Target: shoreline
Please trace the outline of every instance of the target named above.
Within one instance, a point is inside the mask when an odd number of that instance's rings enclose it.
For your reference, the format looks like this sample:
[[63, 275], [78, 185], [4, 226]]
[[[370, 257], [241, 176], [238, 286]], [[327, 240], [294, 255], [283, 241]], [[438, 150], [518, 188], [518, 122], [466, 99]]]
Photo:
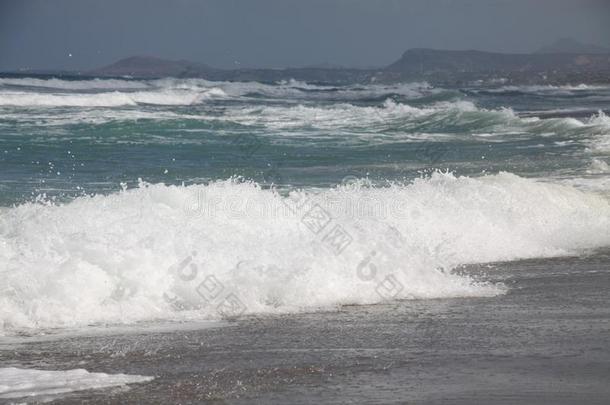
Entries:
[[344, 307], [340, 311], [264, 317], [231, 322], [221, 327], [89, 336], [70, 336], [59, 340], [26, 341], [21, 345], [0, 346], [0, 367], [67, 369], [83, 368], [93, 372], [136, 374], [156, 377], [152, 382], [121, 388], [75, 392], [50, 403], [162, 403], [323, 403], [440, 403], [446, 401], [461, 403], [605, 403], [610, 393], [606, 380], [610, 362], [610, 351], [605, 343], [610, 326], [610, 311], [607, 307], [607, 290], [610, 286], [610, 252], [602, 251], [587, 256], [529, 260], [495, 264], [493, 268], [471, 265], [464, 271], [493, 282], [504, 282], [509, 288], [507, 294], [488, 298], [461, 298], [403, 301], [371, 306]]

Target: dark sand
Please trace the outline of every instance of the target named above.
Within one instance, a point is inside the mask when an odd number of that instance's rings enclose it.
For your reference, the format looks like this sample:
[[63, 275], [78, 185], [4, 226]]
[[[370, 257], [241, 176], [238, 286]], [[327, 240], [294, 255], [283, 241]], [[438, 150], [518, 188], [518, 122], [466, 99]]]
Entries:
[[222, 327], [175, 331], [68, 337], [19, 344], [0, 342], [0, 367], [11, 366], [56, 369], [84, 368], [90, 371], [157, 376], [153, 382], [121, 388], [86, 391], [69, 394], [52, 402], [57, 404], [98, 403], [190, 404], [194, 403], [241, 404], [372, 403], [479, 404], [610, 404], [610, 252], [601, 252], [587, 257], [537, 260], [498, 264], [492, 270], [484, 266], [467, 269], [487, 279], [504, 282], [510, 289], [506, 295], [490, 298], [407, 301], [375, 306], [343, 308], [340, 312], [295, 315], [231, 322]]

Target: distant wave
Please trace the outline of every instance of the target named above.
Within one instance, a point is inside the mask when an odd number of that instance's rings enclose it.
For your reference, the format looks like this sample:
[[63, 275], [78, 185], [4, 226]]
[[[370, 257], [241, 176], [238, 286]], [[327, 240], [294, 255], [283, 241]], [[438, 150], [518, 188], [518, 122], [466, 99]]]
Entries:
[[517, 85], [504, 86], [496, 88], [474, 89], [468, 90], [475, 93], [484, 94], [526, 94], [550, 96], [567, 96], [599, 91], [610, 91], [610, 86], [580, 84], [578, 85], [563, 85], [559, 86], [551, 85], [525, 85], [515, 86]]
[[117, 91], [100, 93], [39, 93], [4, 91], [0, 92], [0, 106], [22, 106], [65, 107], [106, 107], [129, 106], [140, 104], [167, 105], [188, 105], [200, 103], [207, 99], [226, 96], [223, 91], [216, 88], [203, 91], [185, 91], [171, 90], [124, 92]]
[[462, 264], [566, 255], [610, 245], [610, 202], [599, 195], [584, 193], [571, 187], [537, 182], [506, 173], [472, 179], [437, 173], [428, 178], [382, 188], [371, 187], [359, 180], [336, 189], [300, 191], [283, 196], [252, 183], [229, 180], [187, 187], [148, 185], [107, 196], [81, 197], [67, 204], [31, 203], [3, 209], [0, 222], [0, 333], [9, 334], [19, 330], [88, 325], [101, 322], [126, 323], [157, 319], [215, 319], [227, 316], [225, 299], [237, 314], [281, 313], [332, 308], [344, 304], [370, 304], [392, 299], [486, 296], [504, 293], [505, 288], [451, 273], [451, 269]]
[[103, 90], [107, 89], [111, 90], [126, 89], [147, 89], [151, 85], [144, 81], [131, 80], [111, 79], [71, 80], [65, 80], [54, 78], [47, 79], [29, 78], [0, 78], [0, 86], [31, 87], [66, 90]]
[[272, 85], [253, 82], [224, 82], [219, 85], [229, 94], [235, 96], [259, 96], [289, 98], [304, 98], [314, 100], [332, 100], [336, 101], [347, 100], [357, 100], [384, 99], [393, 95], [409, 99], [414, 99], [444, 91], [434, 88], [425, 82], [402, 83], [385, 85], [379, 84], [354, 85], [346, 86], [325, 86], [313, 85], [292, 80]]
[[589, 146], [589, 149], [595, 153], [610, 153], [610, 117], [604, 113], [600, 111], [597, 115], [593, 116], [588, 120], [589, 124], [597, 126], [600, 130], [596, 131], [596, 135], [593, 139], [588, 142]]
[[[71, 115], [35, 111], [36, 122], [43, 125], [90, 124], [102, 124], [106, 122], [145, 119], [157, 121], [170, 120], [190, 120], [208, 122], [212, 127], [220, 122], [228, 125], [251, 126], [275, 131], [260, 136], [276, 135], [278, 131], [305, 132], [308, 136], [323, 137], [358, 132], [377, 137], [379, 141], [402, 140], [429, 138], [434, 134], [445, 136], [467, 133], [471, 136], [493, 137], [510, 135], [537, 136], [551, 133], [571, 137], [586, 144], [592, 151], [608, 151], [607, 141], [610, 130], [610, 119], [601, 111], [587, 118], [558, 117], [544, 118], [517, 115], [511, 108], [488, 109], [477, 107], [473, 102], [464, 100], [440, 101], [417, 106], [388, 99], [379, 104], [365, 106], [352, 103], [313, 104], [302, 101], [275, 105], [253, 103], [224, 105], [217, 108], [211, 105], [204, 111], [148, 111], [144, 109], [107, 109], [106, 107], [146, 105], [194, 105], [215, 100], [231, 100], [230, 90], [219, 87], [197, 88], [190, 84], [184, 88], [166, 83], [175, 79], [162, 79], [165, 87], [160, 90], [123, 92], [117, 91], [97, 93], [41, 93], [6, 91], [0, 92], [0, 105], [29, 107], [34, 106], [50, 107], [71, 106], [93, 108], [76, 110]], [[30, 122], [31, 118], [27, 112], [6, 111], [2, 119]], [[253, 85], [239, 83], [234, 86], [250, 91]], [[343, 137], [345, 142], [353, 141], [354, 137]], [[304, 86], [293, 82], [291, 86]]]
[[[304, 98], [315, 100], [354, 100], [383, 99], [392, 96], [396, 96], [409, 99], [437, 93], [443, 90], [434, 88], [425, 82], [406, 83], [387, 85], [376, 84], [343, 86], [329, 86], [315, 85], [293, 80], [270, 84], [254, 82], [214, 82], [203, 79], [180, 79], [170, 78], [151, 80], [132, 80], [110, 79], [74, 80], [23, 78], [0, 78], [0, 105], [37, 106], [51, 106], [55, 105], [74, 106], [103, 106], [130, 105], [138, 100], [127, 100], [134, 90], [147, 90], [142, 94], [187, 93], [204, 93], [212, 91], [222, 92], [229, 97]], [[39, 98], [48, 95], [49, 89], [65, 92], [53, 95], [59, 96], [70, 95], [82, 98], [80, 105], [76, 98], [69, 102], [65, 100], [56, 100], [55, 103], [49, 99]], [[115, 94], [114, 101], [107, 100], [95, 103], [87, 99], [86, 95], [91, 95], [93, 91], [99, 94]], [[16, 99], [16, 94], [27, 93], [33, 96], [28, 99], [24, 98]], [[123, 96], [122, 101], [118, 98], [117, 93]]]
[[561, 134], [583, 131], [593, 134], [610, 129], [610, 123], [602, 112], [583, 121], [573, 118], [555, 118], [541, 119], [537, 117], [520, 117], [508, 108], [492, 110], [479, 108], [469, 101], [438, 102], [424, 107], [414, 107], [407, 104], [386, 100], [381, 107], [363, 107], [350, 104], [338, 104], [328, 107], [309, 106], [305, 105], [287, 106], [243, 107], [227, 110], [223, 116], [215, 119], [235, 122], [244, 125], [259, 125], [272, 129], [311, 128], [326, 129], [335, 128], [403, 132], [429, 132], [454, 133], [458, 132], [489, 133], [499, 135], [514, 132], [526, 132], [537, 134], [552, 132]]

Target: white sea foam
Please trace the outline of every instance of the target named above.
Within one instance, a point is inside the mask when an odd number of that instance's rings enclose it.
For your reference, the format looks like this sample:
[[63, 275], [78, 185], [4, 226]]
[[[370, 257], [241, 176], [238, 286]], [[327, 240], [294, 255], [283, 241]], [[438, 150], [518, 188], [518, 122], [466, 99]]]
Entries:
[[12, 368], [0, 368], [0, 399], [17, 399], [21, 398], [27, 400], [34, 398], [38, 400], [52, 399], [59, 395], [82, 390], [97, 389], [151, 381], [154, 378], [135, 375], [95, 373], [91, 373], [82, 369], [78, 369], [62, 371]]
[[506, 173], [477, 179], [438, 173], [407, 185], [373, 188], [357, 182], [337, 189], [293, 192], [289, 198], [251, 184], [231, 180], [187, 187], [150, 185], [107, 196], [83, 197], [64, 205], [26, 204], [0, 211], [0, 333], [10, 334], [17, 330], [82, 326], [97, 323], [126, 323], [157, 319], [213, 319], [245, 313], [283, 313], [334, 307], [338, 305], [374, 303], [393, 298], [417, 298], [487, 296], [503, 293], [503, 286], [480, 283], [449, 271], [460, 264], [563, 255], [610, 244], [610, 203], [602, 196], [584, 193], [570, 187], [538, 182]]
[[104, 107], [133, 106], [139, 104], [170, 105], [187, 105], [200, 103], [211, 98], [225, 97], [225, 93], [221, 89], [214, 88], [203, 91], [191, 91], [169, 90], [122, 92], [117, 91], [98, 93], [45, 93], [6, 91], [0, 92], [0, 106], [4, 106], [71, 107]]
[[537, 117], [519, 117], [511, 108], [502, 108], [493, 110], [480, 108], [470, 101], [446, 101], [434, 103], [424, 107], [416, 107], [388, 99], [379, 107], [371, 106], [365, 107], [344, 103], [327, 107], [303, 105], [288, 106], [245, 107], [229, 109], [221, 116], [200, 116], [200, 118], [230, 121], [244, 125], [263, 126], [269, 129], [302, 129], [306, 128], [325, 129], [353, 129], [377, 132], [384, 131], [395, 131], [412, 133], [423, 132], [467, 132], [473, 134], [503, 135], [513, 133], [529, 133], [536, 136], [545, 133], [572, 134], [576, 130], [586, 130], [593, 129], [592, 134], [596, 133], [603, 122], [598, 119], [590, 119], [585, 122], [572, 118], [557, 118], [541, 119]]
[[[589, 169], [586, 170], [588, 176], [584, 177], [576, 177], [557, 179], [560, 183], [574, 187], [587, 192], [592, 192], [606, 196], [606, 198], [610, 199], [610, 177], [604, 173], [610, 173], [610, 170], [606, 172], [601, 172], [597, 168], [593, 170]], [[591, 165], [594, 167], [597, 165]]]
[[[177, 120], [203, 121], [211, 127], [222, 122], [267, 129], [259, 136], [278, 136], [336, 138], [346, 143], [366, 141], [379, 143], [427, 139], [446, 139], [457, 136], [464, 140], [471, 136], [491, 143], [511, 137], [534, 137], [560, 135], [571, 138], [568, 142], [578, 142], [594, 153], [606, 153], [610, 148], [610, 122], [602, 111], [588, 119], [521, 117], [510, 108], [490, 109], [481, 108], [469, 101], [441, 101], [418, 107], [388, 99], [380, 106], [362, 106], [346, 103], [324, 105], [308, 103], [254, 106], [249, 104], [216, 105], [208, 100], [232, 98], [222, 88], [196, 89], [191, 85], [186, 89], [91, 93], [83, 94], [57, 93], [0, 92], [0, 106], [4, 104], [9, 106], [1, 119], [36, 126], [58, 126], [76, 124], [101, 124], [114, 121], [131, 121], [142, 119], [158, 121]], [[170, 109], [149, 111], [143, 105], [188, 105], [206, 103], [205, 109], [185, 112]], [[87, 106], [68, 114], [59, 114], [45, 108], [51, 106]], [[38, 106], [27, 111], [16, 111], [9, 105]], [[151, 142], [172, 142], [172, 133], [167, 138], [159, 137]], [[143, 108], [106, 108], [138, 105]]]
[[599, 111], [598, 114], [594, 115], [587, 120], [587, 124], [596, 128], [593, 135], [595, 135], [592, 139], [588, 140], [588, 151], [595, 153], [600, 153], [605, 154], [610, 152], [610, 118], [603, 111]]
[[[435, 89], [425, 82], [390, 85], [371, 84], [336, 87], [313, 85], [292, 80], [273, 85], [253, 82], [213, 82], [202, 79], [162, 79], [146, 81], [116, 80], [100, 80], [68, 81], [56, 79], [1, 79], [12, 85], [36, 86], [42, 91], [0, 90], [0, 106], [9, 107], [3, 118], [31, 122], [33, 113], [21, 110], [17, 115], [12, 107], [34, 107], [36, 122], [46, 125], [61, 125], [73, 123], [87, 123], [98, 124], [109, 121], [137, 119], [146, 113], [131, 107], [140, 105], [189, 105], [203, 103], [217, 99], [234, 99], [245, 100], [250, 96], [275, 97], [300, 103], [277, 106], [244, 107], [240, 104], [215, 108], [212, 104], [206, 112], [198, 115], [173, 112], [156, 112], [148, 115], [157, 120], [176, 119], [227, 121], [243, 125], [261, 126], [272, 130], [331, 129], [345, 131], [364, 131], [372, 133], [403, 133], [407, 139], [419, 133], [465, 132], [476, 135], [502, 136], [508, 134], [556, 134], [585, 137], [596, 136], [595, 140], [588, 143], [590, 149], [604, 152], [607, 148], [608, 123], [603, 114], [584, 122], [573, 118], [555, 118], [519, 117], [510, 109], [484, 109], [464, 100], [439, 102], [417, 107], [389, 99], [380, 106], [362, 106], [346, 103], [336, 103], [330, 106], [312, 105], [312, 101], [324, 99], [335, 100], [355, 100], [392, 94], [401, 94], [406, 97], [416, 98], [442, 89]], [[88, 107], [70, 115], [55, 114], [42, 121], [40, 111], [48, 107]], [[561, 86], [564, 91], [591, 89], [583, 86]], [[551, 86], [531, 86], [530, 90], [557, 89]], [[66, 90], [63, 92], [50, 92], [44, 88]], [[116, 108], [109, 111], [107, 107], [130, 107], [124, 110]], [[317, 134], [324, 137], [324, 131]]]
[[388, 99], [379, 107], [363, 107], [350, 104], [335, 104], [329, 107], [317, 107], [304, 105], [286, 106], [247, 107], [228, 110], [224, 116], [215, 118], [221, 120], [233, 121], [245, 125], [262, 125], [272, 129], [284, 129], [304, 127], [310, 127], [323, 129], [336, 128], [367, 128], [376, 125], [395, 126], [398, 119], [407, 124], [406, 120], [413, 119], [413, 125], [422, 123], [414, 119], [429, 117], [437, 113], [458, 113], [477, 110], [473, 103], [466, 101], [461, 101], [449, 103], [443, 102], [424, 108], [413, 107], [407, 104], [397, 103]]
[[610, 166], [604, 161], [600, 159], [593, 159], [587, 172], [590, 174], [610, 173]]
[[[293, 80], [272, 84], [267, 84], [256, 82], [214, 82], [203, 79], [180, 79], [170, 78], [145, 81], [111, 79], [73, 80], [23, 78], [0, 78], [0, 86], [12, 86], [0, 92], [0, 105], [15, 105], [19, 106], [38, 105], [51, 106], [56, 105], [79, 106], [107, 106], [130, 105], [140, 102], [137, 97], [152, 97], [156, 94], [167, 98], [167, 94], [208, 93], [218, 96], [240, 98], [246, 96], [259, 96], [277, 98], [289, 98], [319, 100], [353, 100], [387, 96], [393, 94], [408, 98], [415, 98], [441, 91], [424, 82], [406, 83], [391, 85], [374, 84], [358, 86], [321, 86]], [[91, 91], [101, 94], [112, 94], [112, 101], [108, 97], [103, 101], [90, 101]], [[154, 104], [184, 104], [181, 102], [153, 101]], [[48, 93], [49, 89], [65, 92], [63, 93]], [[141, 95], [129, 90], [142, 90]], [[16, 87], [21, 91], [10, 91]], [[132, 95], [137, 98], [130, 100]]]
[[584, 92], [591, 91], [610, 90], [610, 86], [592, 85], [580, 84], [578, 85], [525, 85], [517, 86], [513, 85], [500, 87], [495, 89], [486, 89], [482, 91], [490, 93], [509, 93], [516, 92], [534, 94], [557, 96], [567, 96]]
[[151, 86], [149, 83], [144, 81], [113, 79], [72, 80], [65, 80], [54, 78], [48, 79], [26, 78], [0, 78], [0, 86], [5, 85], [19, 87], [36, 87], [49, 89], [72, 90], [103, 90], [108, 89], [112, 90], [123, 89], [145, 89]]
[[230, 82], [222, 81], [214, 82], [203, 79], [183, 79], [167, 78], [148, 82], [153, 86], [161, 88], [194, 90], [215, 87], [222, 89], [226, 94], [233, 97], [256, 96], [262, 96], [276, 98], [290, 98], [320, 100], [356, 100], [387, 96], [391, 94], [398, 95], [408, 98], [417, 98], [442, 91], [442, 89], [436, 89], [426, 82], [420, 82], [389, 84], [385, 85], [379, 84], [353, 85], [343, 86], [315, 85], [293, 79], [273, 84], [268, 84], [257, 82]]
[[36, 127], [66, 126], [69, 125], [82, 124], [101, 125], [110, 122], [126, 122], [142, 120], [152, 121], [156, 122], [189, 119], [189, 115], [169, 110], [153, 110], [127, 108], [121, 109], [115, 108], [111, 109], [101, 108], [85, 108], [81, 109], [76, 109], [69, 114], [58, 114], [56, 110], [52, 109], [37, 109], [26, 114], [20, 111], [7, 111], [2, 113], [2, 120], [19, 122], [22, 125], [32, 125]]

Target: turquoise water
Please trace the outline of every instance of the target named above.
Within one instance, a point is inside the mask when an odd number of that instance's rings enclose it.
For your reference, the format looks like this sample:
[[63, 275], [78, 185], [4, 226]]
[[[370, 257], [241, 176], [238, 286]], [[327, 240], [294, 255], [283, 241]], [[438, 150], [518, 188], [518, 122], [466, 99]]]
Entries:
[[459, 270], [463, 265], [571, 255], [580, 256], [610, 245], [610, 87], [577, 85], [515, 87], [506, 85], [445, 89], [421, 83], [338, 86], [289, 82], [272, 84], [213, 82], [196, 79], [166, 79], [143, 81], [124, 79], [84, 79], [0, 78], [0, 335], [96, 325], [231, 318], [249, 314], [271, 314], [334, 309], [342, 305], [372, 304], [389, 300], [495, 296], [506, 293], [508, 286], [463, 275]]
[[132, 186], [140, 179], [152, 183], [189, 184], [240, 176], [268, 186], [329, 186], [341, 183], [345, 177], [367, 178], [375, 183], [419, 177], [435, 168], [471, 176], [506, 171], [528, 177], [551, 178], [589, 178], [601, 171], [609, 157], [610, 120], [601, 112], [610, 110], [610, 87], [580, 86], [552, 87], [548, 86], [441, 89], [422, 83], [341, 87], [309, 85], [297, 82], [278, 84], [239, 83], [217, 83], [200, 80], [45, 80], [32, 78], [0, 79], [0, 204], [7, 206], [44, 194], [65, 200], [77, 195], [117, 192], [122, 182]]

